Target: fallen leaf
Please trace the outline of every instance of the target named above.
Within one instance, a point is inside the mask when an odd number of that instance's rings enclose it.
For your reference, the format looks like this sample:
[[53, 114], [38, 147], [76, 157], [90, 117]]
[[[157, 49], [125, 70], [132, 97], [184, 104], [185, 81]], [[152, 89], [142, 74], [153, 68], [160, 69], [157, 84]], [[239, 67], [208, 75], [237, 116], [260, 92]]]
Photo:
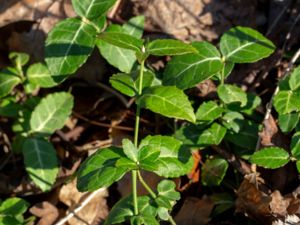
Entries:
[[40, 218], [40, 219], [36, 225], [52, 225], [57, 219], [59, 215], [58, 209], [52, 204], [49, 202], [45, 201], [36, 204], [28, 210], [33, 214], [33, 215]]
[[185, 200], [183, 205], [179, 212], [176, 216], [175, 219], [176, 223], [182, 225], [204, 225], [208, 223], [210, 219], [210, 215], [214, 206], [214, 202], [207, 197], [205, 196], [201, 199], [193, 197], [189, 197]]

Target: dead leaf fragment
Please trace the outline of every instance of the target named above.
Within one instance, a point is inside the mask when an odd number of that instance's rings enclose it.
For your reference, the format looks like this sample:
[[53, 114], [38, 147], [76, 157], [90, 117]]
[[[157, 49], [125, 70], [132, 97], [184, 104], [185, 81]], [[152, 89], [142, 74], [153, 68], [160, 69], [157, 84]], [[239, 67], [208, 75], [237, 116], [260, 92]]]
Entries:
[[29, 209], [30, 213], [31, 213], [35, 216], [41, 218], [36, 225], [52, 225], [57, 219], [59, 215], [58, 209], [52, 204], [50, 202], [44, 201], [45, 202], [38, 203]]

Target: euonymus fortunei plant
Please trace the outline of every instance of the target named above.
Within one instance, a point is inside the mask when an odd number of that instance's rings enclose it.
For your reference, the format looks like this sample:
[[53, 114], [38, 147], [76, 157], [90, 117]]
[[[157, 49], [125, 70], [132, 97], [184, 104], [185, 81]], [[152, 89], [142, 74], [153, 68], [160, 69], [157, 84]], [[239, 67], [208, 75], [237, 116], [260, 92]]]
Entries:
[[[142, 40], [144, 17], [135, 17], [122, 26], [112, 24], [103, 31], [105, 24], [105, 13], [114, 4], [116, 0], [72, 0], [73, 7], [79, 17], [66, 19], [58, 23], [49, 34], [46, 43], [46, 62], [54, 82], [61, 82], [83, 65], [93, 50], [97, 46], [104, 58], [122, 72], [110, 76], [110, 82], [113, 87], [125, 95], [135, 98], [136, 106], [136, 120], [133, 141], [124, 138], [121, 146], [102, 149], [93, 154], [79, 167], [77, 188], [81, 191], [93, 191], [102, 187], [107, 187], [119, 180], [130, 171], [132, 175], [132, 194], [120, 200], [112, 209], [105, 224], [114, 224], [128, 221], [132, 224], [158, 224], [162, 219], [175, 224], [170, 213], [173, 206], [180, 197], [179, 193], [175, 191], [175, 183], [167, 179], [161, 181], [158, 185], [156, 190], [152, 190], [142, 176], [141, 171], [149, 171], [165, 178], [179, 177], [188, 173], [193, 165], [190, 149], [195, 147], [203, 149], [213, 145], [218, 145], [223, 141], [232, 143], [237, 147], [243, 147], [254, 151], [259, 127], [255, 119], [255, 109], [261, 102], [260, 98], [250, 93], [246, 93], [236, 85], [224, 83], [226, 79], [234, 68], [235, 64], [255, 62], [270, 55], [275, 49], [274, 44], [258, 32], [252, 29], [244, 27], [236, 27], [231, 29], [222, 36], [218, 48], [207, 42], [195, 42], [187, 44], [180, 41], [167, 39], [151, 40]], [[139, 134], [139, 126], [142, 107], [166, 117], [187, 121], [176, 132], [174, 136], [164, 136], [160, 135], [148, 136], [140, 141]], [[209, 78], [215, 79], [219, 84], [217, 90], [218, 99], [202, 103], [195, 113], [191, 103], [184, 90], [191, 88]], [[214, 157], [207, 160], [202, 175], [202, 182], [206, 185], [218, 185], [222, 180], [228, 167], [227, 161], [219, 157]], [[162, 78], [158, 78], [154, 71], [146, 66], [146, 62], [149, 56], [173, 56], [163, 71]], [[138, 180], [150, 194], [145, 196], [138, 196], [137, 184]], [[253, 155], [251, 161], [258, 163], [259, 154], [266, 153], [265, 150]], [[51, 133], [54, 128], [41, 129], [39, 133]], [[283, 111], [288, 114], [295, 109], [290, 105], [291, 110]], [[295, 81], [292, 89], [298, 87]], [[267, 150], [273, 151], [274, 147]]]
[[58, 129], [62, 128], [66, 120], [70, 114], [73, 106], [73, 98], [71, 94], [63, 92], [50, 94], [43, 98], [32, 95], [39, 88], [48, 88], [56, 85], [45, 64], [37, 63], [33, 64], [27, 67], [29, 56], [23, 53], [16, 53], [12, 52], [9, 56], [14, 66], [6, 68], [0, 72], [0, 98], [1, 102], [0, 115], [13, 118], [14, 122], [12, 129], [16, 134], [13, 141], [12, 146], [14, 153], [19, 154], [23, 153], [25, 167], [28, 174], [31, 179], [41, 190], [45, 191], [50, 190], [56, 179], [59, 167], [54, 146], [48, 141], [50, 136]]

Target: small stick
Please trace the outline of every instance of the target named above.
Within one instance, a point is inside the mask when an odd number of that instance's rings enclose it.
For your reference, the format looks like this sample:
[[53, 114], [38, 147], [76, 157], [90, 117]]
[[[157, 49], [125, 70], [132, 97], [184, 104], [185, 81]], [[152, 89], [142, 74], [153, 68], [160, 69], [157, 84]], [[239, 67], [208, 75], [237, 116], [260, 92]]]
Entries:
[[87, 205], [96, 195], [105, 191], [107, 189], [103, 188], [101, 188], [93, 192], [89, 193], [86, 194], [88, 195], [81, 204], [80, 202], [79, 204], [76, 208], [65, 216], [65, 217], [55, 224], [56, 225], [62, 225], [66, 223], [69, 219], [73, 217]]

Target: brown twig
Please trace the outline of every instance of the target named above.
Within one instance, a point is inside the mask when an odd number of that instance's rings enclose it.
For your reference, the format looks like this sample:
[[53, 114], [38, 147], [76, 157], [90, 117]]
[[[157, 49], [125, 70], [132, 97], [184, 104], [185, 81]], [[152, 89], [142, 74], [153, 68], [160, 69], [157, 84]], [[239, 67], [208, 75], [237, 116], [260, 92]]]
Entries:
[[228, 151], [225, 150], [219, 146], [215, 145], [210, 146], [219, 154], [229, 162], [235, 169], [241, 173], [241, 174], [246, 175], [251, 173], [250, 165], [248, 164], [244, 161], [236, 156], [232, 153]]

